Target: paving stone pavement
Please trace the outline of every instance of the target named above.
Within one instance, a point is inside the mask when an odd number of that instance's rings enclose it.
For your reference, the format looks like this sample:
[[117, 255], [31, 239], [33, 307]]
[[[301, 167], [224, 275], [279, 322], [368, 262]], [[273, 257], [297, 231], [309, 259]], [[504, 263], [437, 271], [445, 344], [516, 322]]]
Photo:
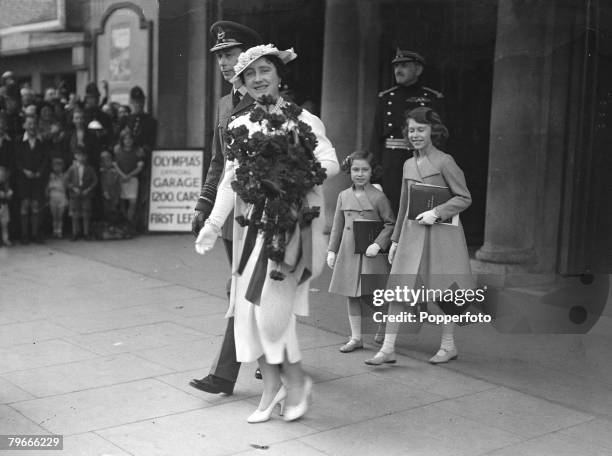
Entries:
[[[445, 366], [430, 366], [425, 360], [435, 351], [438, 333], [431, 328], [416, 336], [403, 335], [397, 365], [374, 368], [362, 363], [377, 350], [373, 344], [351, 354], [338, 353], [348, 331], [343, 300], [325, 293], [329, 274], [312, 283], [312, 315], [298, 326], [305, 368], [315, 381], [313, 405], [305, 418], [288, 424], [277, 416], [267, 423], [247, 424], [245, 419], [257, 405], [261, 382], [253, 378], [254, 364], [242, 366], [234, 396], [211, 395], [189, 387], [188, 380], [206, 375], [216, 353], [225, 327], [225, 282], [229, 272], [220, 242], [208, 257], [195, 256], [190, 235], [161, 235], [114, 242], [49, 242], [43, 246], [0, 248], [0, 434], [64, 434], [63, 452], [27, 451], [26, 455], [143, 456], [264, 455], [497, 455], [612, 455], [612, 441], [609, 318], [604, 317], [592, 335], [566, 338], [545, 336], [513, 340], [488, 328], [470, 328], [457, 332], [461, 355], [458, 361]], [[15, 455], [13, 450], [0, 451], [0, 455]]]

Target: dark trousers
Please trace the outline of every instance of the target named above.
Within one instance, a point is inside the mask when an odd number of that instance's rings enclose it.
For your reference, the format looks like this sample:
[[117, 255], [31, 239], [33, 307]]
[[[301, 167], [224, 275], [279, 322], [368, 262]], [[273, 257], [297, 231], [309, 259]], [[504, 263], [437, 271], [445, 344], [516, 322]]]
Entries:
[[390, 201], [394, 214], [398, 214], [400, 202], [401, 190], [403, 178], [403, 166], [405, 161], [413, 156], [412, 150], [396, 149], [384, 149], [382, 153], [382, 165], [383, 171], [381, 181], [384, 193]]
[[[228, 381], [236, 383], [241, 363], [236, 360], [236, 353], [234, 333], [234, 318], [230, 317], [228, 322], [220, 350], [210, 370], [210, 374]], [[224, 239], [223, 240], [230, 265], [232, 264], [232, 241]]]

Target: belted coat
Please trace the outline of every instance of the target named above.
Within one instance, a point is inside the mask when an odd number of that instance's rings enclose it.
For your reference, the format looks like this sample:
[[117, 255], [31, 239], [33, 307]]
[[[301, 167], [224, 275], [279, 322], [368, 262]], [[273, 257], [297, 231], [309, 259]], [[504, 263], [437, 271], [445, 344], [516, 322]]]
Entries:
[[[440, 218], [445, 220], [467, 209], [471, 204], [471, 197], [462, 171], [451, 156], [435, 148], [424, 156], [417, 166], [416, 154], [404, 163], [402, 184], [398, 222], [395, 227], [391, 240], [398, 243], [387, 287], [404, 286], [411, 288], [418, 288], [422, 285], [429, 289], [444, 290], [457, 287], [463, 289], [469, 289], [475, 286], [471, 271], [466, 241], [461, 222], [457, 226], [442, 224], [424, 225], [408, 218], [410, 186], [416, 182], [448, 187], [453, 197], [435, 208]], [[417, 280], [417, 274], [421, 280]]]
[[367, 184], [364, 189], [364, 193], [360, 195], [356, 194], [353, 186], [341, 192], [338, 197], [329, 243], [328, 250], [337, 253], [336, 259], [330, 284], [329, 292], [351, 297], [362, 296], [362, 291], [361, 274], [388, 274], [389, 266], [387, 256], [380, 253], [374, 257], [369, 257], [355, 253], [355, 241], [353, 227], [353, 222], [360, 219], [382, 221], [384, 226], [374, 241], [381, 247], [381, 251], [389, 248], [391, 235], [395, 224], [395, 218], [389, 201], [383, 192], [377, 189], [372, 184]]

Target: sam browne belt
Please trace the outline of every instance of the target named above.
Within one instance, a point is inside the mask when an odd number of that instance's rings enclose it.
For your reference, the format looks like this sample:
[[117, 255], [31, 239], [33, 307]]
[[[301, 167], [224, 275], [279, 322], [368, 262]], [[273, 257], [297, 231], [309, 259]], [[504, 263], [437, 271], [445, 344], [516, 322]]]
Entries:
[[397, 139], [387, 138], [385, 141], [385, 148], [392, 149], [398, 149], [409, 150], [411, 149], [408, 144], [406, 140], [402, 138], [401, 139]]

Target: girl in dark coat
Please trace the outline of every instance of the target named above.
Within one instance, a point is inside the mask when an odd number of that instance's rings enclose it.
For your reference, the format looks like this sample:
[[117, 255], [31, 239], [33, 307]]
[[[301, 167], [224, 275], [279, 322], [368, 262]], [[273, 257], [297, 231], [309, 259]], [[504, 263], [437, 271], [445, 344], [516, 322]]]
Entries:
[[[415, 149], [414, 156], [404, 162], [401, 196], [397, 223], [391, 238], [392, 242], [389, 252], [389, 260], [392, 265], [390, 278], [386, 289], [393, 289], [397, 286], [417, 290], [422, 287], [426, 290], [468, 290], [474, 287], [465, 237], [460, 220], [456, 226], [437, 222], [453, 218], [471, 205], [471, 197], [462, 171], [451, 156], [435, 147], [449, 135], [441, 121], [439, 115], [429, 108], [412, 109], [407, 115], [405, 135]], [[452, 195], [448, 201], [418, 215], [413, 219], [409, 218], [409, 194], [411, 186], [417, 182], [431, 185], [447, 187]], [[388, 321], [383, 346], [373, 359], [366, 360], [366, 364], [376, 365], [395, 362], [394, 346], [400, 323]], [[441, 348], [429, 361], [434, 364], [447, 362], [458, 357], [453, 335], [455, 323], [443, 324]], [[406, 308], [402, 302], [391, 302], [388, 315], [397, 314], [406, 310], [414, 311], [415, 307]], [[418, 304], [427, 302], [421, 299]]]
[[[358, 150], [349, 155], [345, 161], [347, 170], [350, 174], [353, 185], [339, 194], [328, 249], [327, 262], [329, 267], [333, 269], [329, 292], [347, 296], [349, 321], [351, 329], [351, 339], [339, 349], [342, 353], [347, 353], [363, 347], [361, 334], [362, 296], [370, 294], [370, 290], [362, 290], [361, 274], [388, 274], [389, 268], [387, 258], [379, 253], [389, 247], [391, 234], [395, 224], [395, 218], [389, 201], [385, 195], [371, 184], [373, 155]], [[383, 228], [366, 250], [365, 255], [355, 253], [354, 221], [362, 219], [384, 222]]]

